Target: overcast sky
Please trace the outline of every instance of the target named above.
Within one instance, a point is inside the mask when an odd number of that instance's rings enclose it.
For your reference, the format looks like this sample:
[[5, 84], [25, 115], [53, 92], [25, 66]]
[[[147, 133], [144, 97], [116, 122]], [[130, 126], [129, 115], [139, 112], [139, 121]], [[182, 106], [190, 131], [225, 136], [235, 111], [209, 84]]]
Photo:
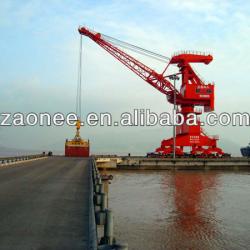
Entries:
[[[216, 112], [249, 112], [250, 107], [248, 75], [250, 71], [249, 57], [250, 51], [250, 1], [176, 0], [92, 1], [64, 1], [58, 0], [38, 1], [0, 0], [0, 30], [1, 34], [0, 47], [1, 51], [0, 66], [1, 71], [0, 86], [1, 112], [60, 112], [67, 113], [75, 110], [79, 40], [78, 25], [85, 25], [103, 33], [170, 57], [175, 51], [186, 50], [209, 51], [214, 55], [214, 61], [209, 65], [200, 65], [195, 67], [206, 80], [216, 83], [216, 99], [215, 106]], [[87, 38], [83, 36], [83, 113], [106, 111], [118, 116], [121, 112], [131, 111], [135, 108], [148, 108], [156, 112], [171, 111], [171, 105], [167, 103], [165, 97], [122, 65], [100, 47]], [[157, 127], [113, 128], [93, 127], [83, 129], [82, 136], [91, 140], [92, 153], [128, 153], [143, 154], [158, 147], [162, 139], [171, 135], [172, 127], [161, 128]], [[63, 150], [65, 138], [71, 138], [74, 134], [74, 128], [65, 126], [60, 128], [54, 127], [44, 127], [0, 128], [0, 145], [8, 147], [45, 150], [51, 149]], [[218, 134], [221, 139], [220, 145], [227, 151], [235, 153], [239, 152], [239, 147], [247, 144], [250, 140], [249, 127], [206, 127], [208, 134]], [[139, 57], [145, 63], [157, 70], [165, 68], [163, 64]]]

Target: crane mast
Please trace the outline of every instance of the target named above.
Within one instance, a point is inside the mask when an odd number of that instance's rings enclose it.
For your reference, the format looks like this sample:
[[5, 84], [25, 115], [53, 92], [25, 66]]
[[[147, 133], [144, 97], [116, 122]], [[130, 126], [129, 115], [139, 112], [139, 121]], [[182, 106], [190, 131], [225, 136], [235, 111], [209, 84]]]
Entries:
[[[203, 107], [204, 112], [208, 112], [214, 110], [214, 84], [210, 83], [206, 84], [191, 67], [191, 63], [199, 63], [208, 64], [214, 59], [210, 54], [189, 52], [186, 51], [175, 55], [170, 59], [165, 69], [161, 74], [157, 72], [133, 57], [119, 48], [115, 44], [116, 39], [107, 36], [91, 30], [86, 27], [79, 27], [78, 31], [82, 35], [87, 36], [145, 81], [166, 96], [169, 102], [178, 106], [178, 112], [182, 114], [184, 118], [184, 123], [177, 126], [176, 131], [175, 144], [173, 138], [165, 139], [161, 142], [161, 146], [154, 151], [165, 156], [173, 154], [173, 152], [180, 156], [184, 154], [184, 147], [191, 147], [190, 154], [195, 156], [199, 155], [210, 156], [210, 155], [223, 156], [224, 154], [223, 150], [217, 147], [217, 143], [218, 137], [212, 137], [207, 135], [202, 128], [199, 119], [195, 125], [188, 125], [187, 120], [190, 113], [194, 113], [198, 116], [202, 113], [202, 109], [198, 110], [195, 108], [199, 107]], [[171, 75], [167, 76], [165, 74], [169, 65], [176, 65], [179, 70], [175, 75], [180, 75], [182, 82], [179, 90], [170, 82]], [[117, 40], [121, 45], [123, 41]], [[140, 47], [132, 45], [135, 49]], [[150, 52], [154, 55], [157, 53]], [[126, 47], [129, 43], [125, 43]]]

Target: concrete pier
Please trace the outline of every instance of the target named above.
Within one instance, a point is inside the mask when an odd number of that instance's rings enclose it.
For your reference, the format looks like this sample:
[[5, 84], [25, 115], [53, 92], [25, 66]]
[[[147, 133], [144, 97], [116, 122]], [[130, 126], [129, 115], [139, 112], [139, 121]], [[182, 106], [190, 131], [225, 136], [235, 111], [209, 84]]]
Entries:
[[92, 184], [91, 171], [91, 162], [89, 159], [56, 157], [52, 157], [45, 159], [1, 167], [0, 172], [0, 249], [8, 250], [47, 249], [59, 250], [74, 249], [96, 249], [96, 231], [94, 217], [91, 211], [93, 207], [91, 193]]
[[138, 169], [145, 170], [234, 170], [243, 170], [250, 171], [250, 158], [236, 157], [215, 159], [211, 158], [202, 159], [190, 158], [178, 158], [174, 159], [168, 158], [157, 158], [135, 157], [123, 157], [121, 162], [117, 165], [117, 169], [136, 170], [140, 170]]
[[250, 171], [250, 158], [240, 157], [218, 158], [175, 158], [177, 159], [169, 158], [150, 158], [137, 156], [129, 157], [106, 157], [104, 156], [102, 157], [99, 156], [94, 159], [96, 159], [96, 163], [99, 169], [124, 170], [122, 169], [129, 170], [234, 170], [243, 170]]

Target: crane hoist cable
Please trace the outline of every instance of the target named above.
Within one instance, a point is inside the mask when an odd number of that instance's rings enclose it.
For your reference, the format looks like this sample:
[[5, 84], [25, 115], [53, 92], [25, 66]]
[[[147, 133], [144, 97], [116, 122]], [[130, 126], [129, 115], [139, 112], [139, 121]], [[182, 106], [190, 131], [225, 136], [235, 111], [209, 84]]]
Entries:
[[102, 34], [102, 37], [106, 40], [111, 42], [116, 45], [135, 52], [139, 54], [141, 54], [152, 58], [162, 62], [167, 62], [171, 59], [170, 58], [162, 55], [158, 53], [148, 50], [132, 44], [125, 42], [110, 36]]
[[[170, 65], [171, 58], [160, 54], [143, 48], [139, 46], [135, 45], [129, 43], [115, 38], [111, 36], [106, 35], [102, 33], [103, 34], [101, 34], [104, 39], [112, 44], [122, 48], [127, 49], [136, 53], [144, 56], [149, 57], [163, 63], [168, 63], [166, 67], [164, 69], [162, 73], [164, 76], [164, 74]], [[174, 65], [172, 66], [176, 66], [178, 65]]]
[[82, 105], [81, 101], [82, 83], [82, 36], [80, 36], [79, 54], [78, 74], [77, 83], [76, 103], [76, 114], [79, 120], [81, 121], [82, 115]]
[[70, 140], [66, 139], [65, 146], [65, 156], [70, 157], [89, 157], [90, 148], [89, 141], [90, 140], [85, 140], [81, 138], [80, 133], [80, 129], [83, 124], [81, 118], [82, 120], [82, 105], [81, 101], [82, 91], [82, 37], [80, 36], [79, 56], [79, 60], [77, 72], [77, 79], [76, 100], [76, 113], [77, 117], [75, 123], [76, 128], [76, 132], [74, 138]]
[[[120, 40], [111, 36], [106, 35], [102, 33], [101, 36], [106, 40], [118, 46], [135, 52], [142, 55], [147, 56], [162, 62], [166, 62], [170, 61], [170, 58], [162, 55], [158, 53], [145, 49], [136, 45], [131, 44], [127, 42]], [[91, 32], [96, 33], [96, 32], [90, 29], [89, 29]], [[79, 30], [81, 27], [80, 25]]]

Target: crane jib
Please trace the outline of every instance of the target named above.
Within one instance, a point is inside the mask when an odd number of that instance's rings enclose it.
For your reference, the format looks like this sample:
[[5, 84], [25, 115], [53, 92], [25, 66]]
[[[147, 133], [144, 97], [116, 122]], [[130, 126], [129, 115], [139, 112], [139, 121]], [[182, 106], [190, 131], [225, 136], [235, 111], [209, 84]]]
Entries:
[[[114, 39], [120, 43], [124, 43], [127, 47], [130, 46], [134, 49], [140, 50], [141, 52], [144, 51], [146, 55], [147, 54], [151, 56], [157, 57], [161, 60], [169, 61], [169, 58], [156, 53], [139, 47], [108, 36], [92, 31], [85, 27], [81, 27], [80, 26], [79, 31], [80, 34], [88, 37], [92, 40], [98, 44], [115, 57], [122, 63], [133, 71], [143, 79], [148, 82], [147, 79], [146, 75], [151, 73], [155, 71], [139, 61], [130, 55], [121, 50], [113, 44]], [[162, 89], [157, 86], [154, 82], [150, 82], [151, 85], [165, 94], [165, 90]], [[170, 88], [170, 90], [175, 89], [169, 80], [166, 88]], [[161, 74], [157, 74], [158, 80], [159, 82], [161, 77], [162, 78]], [[104, 39], [106, 38], [110, 38], [108, 40]]]

